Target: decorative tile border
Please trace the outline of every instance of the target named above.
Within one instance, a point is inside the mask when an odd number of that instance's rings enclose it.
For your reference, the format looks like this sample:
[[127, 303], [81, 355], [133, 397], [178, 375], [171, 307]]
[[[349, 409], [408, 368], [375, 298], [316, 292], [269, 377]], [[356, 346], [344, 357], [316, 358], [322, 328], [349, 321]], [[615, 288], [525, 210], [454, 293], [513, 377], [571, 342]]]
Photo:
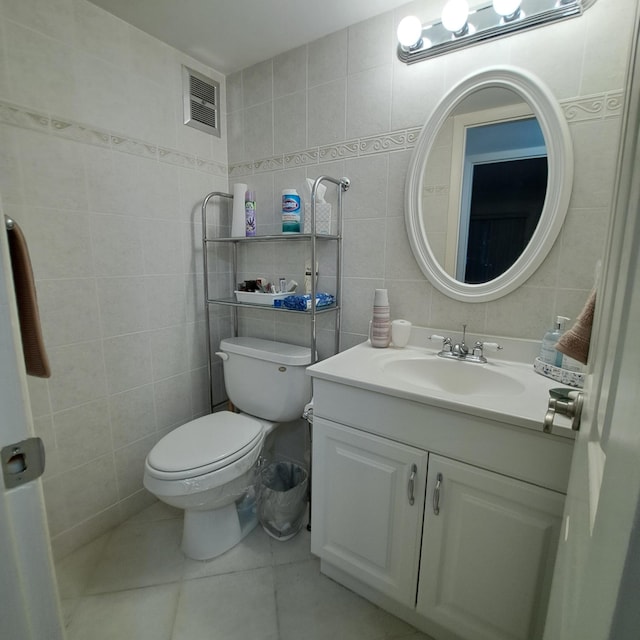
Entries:
[[[281, 166], [279, 157], [229, 165], [229, 177], [247, 176], [256, 173], [290, 168], [396, 151], [414, 149], [423, 127], [412, 127], [375, 136], [370, 136], [325, 146], [317, 147], [285, 155]], [[624, 102], [624, 95], [621, 90], [607, 93], [559, 101], [568, 123], [621, 116]]]
[[41, 131], [49, 129], [50, 120], [49, 116], [31, 111], [9, 103], [0, 101], [0, 122], [6, 124], [23, 128], [39, 130]]
[[285, 168], [293, 168], [301, 166], [309, 165], [318, 163], [318, 148], [314, 148], [298, 152], [291, 154], [284, 154], [284, 164]]
[[359, 149], [360, 155], [366, 155], [376, 153], [398, 150], [402, 150], [406, 148], [406, 131], [395, 132], [381, 136], [376, 136], [364, 138], [360, 140]]
[[597, 94], [581, 98], [562, 100], [560, 103], [566, 118], [569, 123], [598, 119], [616, 117], [621, 117], [624, 104], [624, 95], [623, 91], [614, 91], [603, 94]]
[[110, 136], [108, 132], [92, 128], [63, 119], [51, 117], [51, 127], [53, 132], [65, 138], [89, 144], [105, 147], [110, 147]]
[[417, 142], [419, 136], [423, 128], [419, 127], [420, 128], [415, 128], [407, 130], [407, 135], [406, 140], [407, 144], [407, 148], [413, 148]]
[[604, 117], [619, 117], [622, 115], [624, 104], [624, 92], [622, 91], [607, 93], [605, 103], [605, 112]]
[[183, 167], [192, 168], [196, 168], [196, 159], [194, 155], [188, 154], [171, 149], [162, 147], [158, 147], [158, 159], [163, 162]]
[[189, 168], [210, 174], [225, 177], [229, 176], [229, 168], [225, 164], [202, 158], [173, 149], [163, 148], [145, 141], [132, 138], [64, 118], [35, 112], [27, 108], [0, 100], [0, 123], [39, 131], [83, 143], [106, 147], [114, 150]]
[[117, 150], [127, 153], [151, 159], [158, 159], [158, 150], [157, 146], [149, 144], [143, 141], [140, 141], [111, 134], [110, 136], [112, 147]]
[[259, 173], [281, 169], [284, 167], [284, 160], [283, 156], [276, 156], [264, 159], [253, 163], [253, 166], [255, 173]]
[[355, 140], [336, 145], [324, 146], [319, 148], [318, 156], [319, 162], [330, 162], [358, 156], [359, 142]]

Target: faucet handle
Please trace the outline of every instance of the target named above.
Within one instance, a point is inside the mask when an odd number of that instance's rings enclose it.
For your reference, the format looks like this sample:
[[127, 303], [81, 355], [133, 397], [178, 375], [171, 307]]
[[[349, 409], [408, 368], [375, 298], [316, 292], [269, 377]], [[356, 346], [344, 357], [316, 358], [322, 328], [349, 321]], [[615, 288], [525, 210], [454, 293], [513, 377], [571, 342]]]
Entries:
[[436, 334], [432, 334], [434, 335], [429, 336], [428, 340], [442, 342], [442, 351], [451, 351], [451, 338]]

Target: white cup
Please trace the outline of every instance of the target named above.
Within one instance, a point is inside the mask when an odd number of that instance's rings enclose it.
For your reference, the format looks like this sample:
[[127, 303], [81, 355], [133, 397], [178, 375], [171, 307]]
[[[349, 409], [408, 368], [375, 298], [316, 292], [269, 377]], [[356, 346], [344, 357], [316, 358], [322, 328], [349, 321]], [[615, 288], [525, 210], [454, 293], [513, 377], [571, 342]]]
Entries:
[[374, 300], [374, 306], [383, 307], [389, 307], [388, 293], [387, 289], [375, 289]]
[[408, 343], [410, 338], [412, 323], [406, 320], [400, 319], [396, 319], [391, 322], [391, 340], [393, 345], [398, 348], [404, 348]]

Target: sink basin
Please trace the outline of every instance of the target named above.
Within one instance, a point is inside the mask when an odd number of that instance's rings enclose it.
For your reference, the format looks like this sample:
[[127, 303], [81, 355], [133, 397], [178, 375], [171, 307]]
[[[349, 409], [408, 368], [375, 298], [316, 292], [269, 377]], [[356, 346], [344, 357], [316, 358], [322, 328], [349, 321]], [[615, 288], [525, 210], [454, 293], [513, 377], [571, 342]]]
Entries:
[[524, 384], [515, 378], [494, 369], [491, 364], [480, 364], [441, 358], [434, 356], [390, 360], [382, 364], [383, 373], [387, 376], [405, 384], [458, 395], [493, 396], [518, 395], [523, 393], [526, 388]]

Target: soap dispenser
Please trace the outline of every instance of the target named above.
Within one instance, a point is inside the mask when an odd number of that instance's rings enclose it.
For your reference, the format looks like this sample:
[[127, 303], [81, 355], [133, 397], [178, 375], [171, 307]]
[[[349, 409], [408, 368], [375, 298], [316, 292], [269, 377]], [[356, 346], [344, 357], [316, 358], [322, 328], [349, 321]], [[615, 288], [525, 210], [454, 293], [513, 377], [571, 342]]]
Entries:
[[546, 332], [542, 340], [541, 350], [539, 358], [543, 362], [554, 366], [561, 367], [563, 354], [557, 351], [555, 346], [564, 331], [564, 323], [571, 319], [563, 316], [557, 316], [555, 324], [553, 328]]

